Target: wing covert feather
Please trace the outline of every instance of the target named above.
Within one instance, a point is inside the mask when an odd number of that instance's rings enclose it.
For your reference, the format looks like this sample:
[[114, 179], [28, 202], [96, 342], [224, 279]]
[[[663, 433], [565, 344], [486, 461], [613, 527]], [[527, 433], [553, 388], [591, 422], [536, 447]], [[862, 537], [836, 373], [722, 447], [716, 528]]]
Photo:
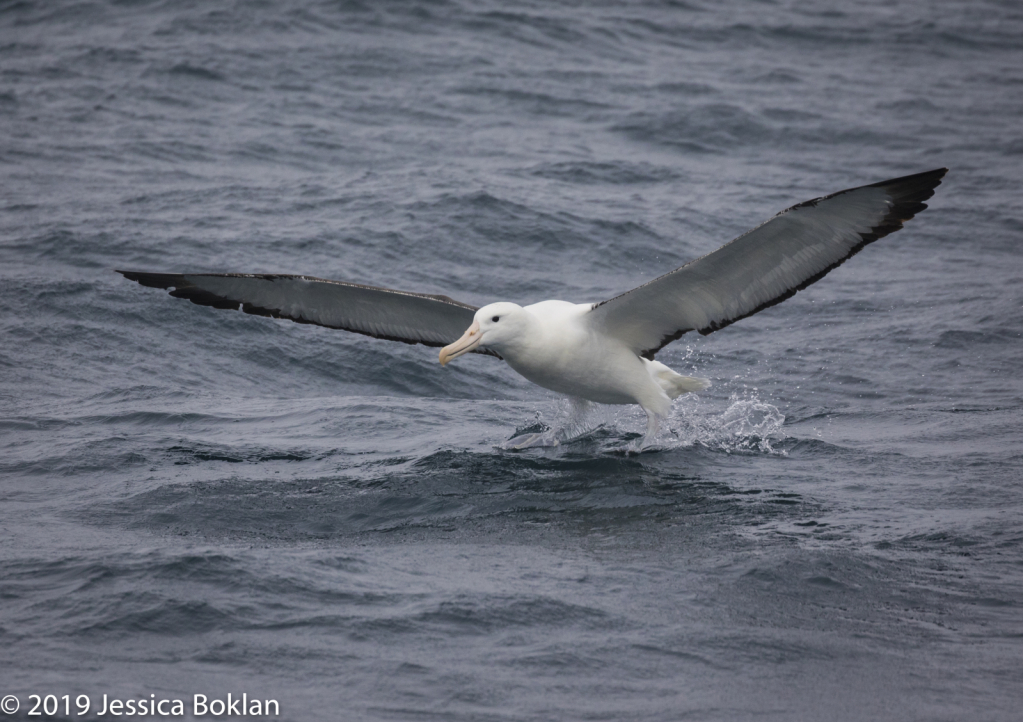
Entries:
[[943, 168], [842, 191], [795, 205], [710, 254], [689, 263], [642, 286], [594, 306], [590, 323], [603, 332], [621, 339], [639, 354], [651, 359], [656, 352], [688, 331], [697, 330], [704, 336], [780, 302], [813, 283], [873, 241], [900, 229], [903, 223], [923, 209], [947, 170]]

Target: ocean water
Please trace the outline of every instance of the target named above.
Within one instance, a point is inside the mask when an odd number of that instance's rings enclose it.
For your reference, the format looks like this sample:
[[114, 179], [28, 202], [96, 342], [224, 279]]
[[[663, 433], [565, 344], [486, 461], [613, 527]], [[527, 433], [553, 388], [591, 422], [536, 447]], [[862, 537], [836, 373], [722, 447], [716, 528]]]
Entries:
[[[1017, 720], [1023, 697], [1023, 11], [1016, 2], [461, 2], [144, 2], [0, 1], [0, 696], [13, 694], [20, 708], [5, 719], [98, 719], [107, 700], [183, 700], [182, 719], [196, 716], [193, 697], [277, 700], [276, 720]], [[645, 430], [640, 409], [602, 406], [561, 445], [511, 452], [505, 442], [523, 432], [566, 429], [569, 406], [490, 357], [463, 357], [442, 370], [433, 349], [195, 306], [125, 280], [112, 269], [300, 273], [451, 296], [468, 303], [603, 300], [710, 251], [787, 206], [827, 192], [946, 165], [951, 170], [923, 213], [792, 299], [705, 338], [690, 333], [657, 355], [669, 367], [713, 380], [709, 391], [679, 400], [658, 442], [638, 455], [621, 452]]]

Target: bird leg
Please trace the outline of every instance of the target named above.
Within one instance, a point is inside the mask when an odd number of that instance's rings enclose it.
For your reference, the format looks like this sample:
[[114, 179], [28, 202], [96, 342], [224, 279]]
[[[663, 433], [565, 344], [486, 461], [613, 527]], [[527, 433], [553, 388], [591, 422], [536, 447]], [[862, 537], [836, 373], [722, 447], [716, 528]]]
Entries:
[[570, 409], [564, 424], [557, 428], [549, 428], [543, 431], [520, 435], [511, 439], [504, 444], [503, 448], [518, 450], [537, 447], [557, 446], [578, 437], [587, 430], [583, 423], [593, 404], [589, 401], [578, 397], [568, 396]]
[[592, 407], [592, 402], [582, 398], [573, 396], [568, 396], [571, 407], [571, 414], [570, 419], [571, 423], [577, 423], [583, 420]]
[[660, 423], [663, 417], [650, 410], [646, 409], [647, 417], [647, 428], [646, 433], [641, 443], [641, 448], [652, 444], [656, 438], [660, 430]]
[[557, 433], [557, 439], [563, 442], [574, 438], [587, 430], [583, 424], [585, 418], [592, 408], [592, 402], [578, 397], [567, 396], [570, 406], [569, 414], [564, 426]]

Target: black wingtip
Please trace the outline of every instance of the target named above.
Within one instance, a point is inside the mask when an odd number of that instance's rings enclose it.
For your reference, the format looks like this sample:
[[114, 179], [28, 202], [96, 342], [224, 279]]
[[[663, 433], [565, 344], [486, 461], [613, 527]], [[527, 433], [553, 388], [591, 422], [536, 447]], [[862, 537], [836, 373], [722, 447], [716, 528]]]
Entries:
[[931, 170], [869, 184], [869, 187], [910, 186], [917, 185], [923, 187], [925, 186], [931, 190], [940, 184], [941, 180], [947, 173], [949, 169], [945, 167], [935, 169]]
[[947, 167], [933, 170], [871, 184], [871, 187], [883, 188], [891, 197], [893, 205], [889, 212], [879, 225], [874, 227], [869, 234], [863, 234], [864, 242], [869, 243], [902, 228], [904, 223], [929, 206], [924, 202], [934, 196], [934, 191], [948, 171]]
[[180, 274], [157, 273], [133, 271], [116, 270], [115, 272], [119, 273], [129, 280], [137, 282], [142, 286], [165, 289], [174, 288], [180, 288], [193, 285], [185, 280], [184, 276]]
[[[939, 168], [933, 170], [871, 184], [871, 187], [879, 187], [888, 191], [896, 205], [893, 211], [899, 208], [904, 212], [915, 213], [927, 207], [923, 202], [933, 196], [935, 188], [940, 184], [943, 178], [948, 173], [948, 168]], [[909, 215], [905, 220], [913, 216]]]
[[242, 302], [224, 298], [200, 288], [190, 281], [183, 274], [175, 274], [129, 271], [116, 271], [128, 279], [137, 282], [143, 286], [162, 289], [170, 289], [170, 296], [187, 299], [198, 305], [208, 306], [220, 309], [237, 310]]

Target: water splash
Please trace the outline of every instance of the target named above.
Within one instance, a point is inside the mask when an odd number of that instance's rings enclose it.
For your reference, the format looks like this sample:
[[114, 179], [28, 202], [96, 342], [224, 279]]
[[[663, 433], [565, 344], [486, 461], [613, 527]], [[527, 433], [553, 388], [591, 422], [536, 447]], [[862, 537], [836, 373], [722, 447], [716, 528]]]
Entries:
[[729, 396], [727, 408], [722, 412], [712, 409], [710, 403], [697, 396], [688, 396], [676, 403], [667, 425], [668, 431], [679, 446], [701, 445], [730, 453], [755, 453], [786, 454], [784, 450], [775, 449], [773, 445], [785, 439], [783, 428], [785, 416], [776, 406], [761, 399], [754, 388]]
[[641, 451], [668, 450], [699, 445], [728, 453], [752, 453], [785, 454], [784, 450], [773, 447], [785, 438], [783, 431], [785, 416], [776, 406], [761, 399], [756, 389], [746, 389], [730, 396], [723, 412], [716, 400], [708, 400], [697, 395], [688, 395], [675, 402], [672, 412], [655, 439], [647, 441], [640, 432], [645, 426], [645, 414], [638, 409], [592, 404], [582, 407], [565, 399], [558, 401], [548, 419], [538, 410], [532, 424], [517, 428], [513, 437], [497, 446], [504, 450], [518, 450], [567, 446], [574, 448], [595, 444], [594, 452], [601, 453], [637, 453]]

